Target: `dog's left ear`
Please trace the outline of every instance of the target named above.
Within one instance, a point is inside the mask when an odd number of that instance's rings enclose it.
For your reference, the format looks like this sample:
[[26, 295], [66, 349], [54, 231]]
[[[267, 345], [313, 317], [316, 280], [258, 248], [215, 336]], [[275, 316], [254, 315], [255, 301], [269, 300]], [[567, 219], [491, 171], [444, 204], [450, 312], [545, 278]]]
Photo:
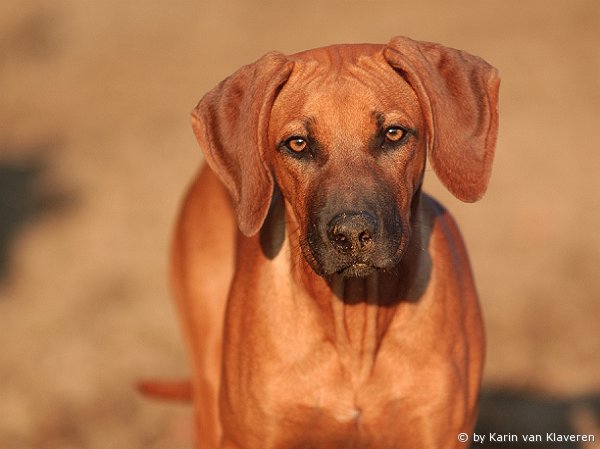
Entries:
[[417, 94], [427, 127], [428, 137], [428, 152], [432, 167], [444, 185], [458, 198], [466, 202], [472, 202], [481, 198], [486, 190], [491, 171], [498, 126], [498, 93], [500, 80], [496, 70], [482, 59], [464, 52], [432, 43], [415, 41], [404, 37], [394, 37], [383, 50], [385, 59], [409, 82]]

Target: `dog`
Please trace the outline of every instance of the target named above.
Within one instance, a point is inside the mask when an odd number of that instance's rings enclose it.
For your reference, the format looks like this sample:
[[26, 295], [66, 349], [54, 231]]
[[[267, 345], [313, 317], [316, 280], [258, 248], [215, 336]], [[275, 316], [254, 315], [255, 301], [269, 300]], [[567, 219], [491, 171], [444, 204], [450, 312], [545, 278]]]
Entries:
[[287, 56], [273, 51], [237, 71], [204, 96], [192, 113], [192, 125], [207, 162], [188, 191], [175, 232], [172, 273], [175, 296], [192, 363], [192, 388], [198, 448], [248, 449], [295, 448], [464, 448], [458, 434], [471, 432], [475, 423], [485, 347], [482, 319], [469, 261], [458, 227], [446, 209], [421, 190], [427, 159], [444, 186], [461, 201], [474, 202], [485, 193], [490, 175], [497, 132], [499, 78], [496, 70], [478, 57], [440, 45], [396, 36], [386, 45], [365, 44], [335, 45]]

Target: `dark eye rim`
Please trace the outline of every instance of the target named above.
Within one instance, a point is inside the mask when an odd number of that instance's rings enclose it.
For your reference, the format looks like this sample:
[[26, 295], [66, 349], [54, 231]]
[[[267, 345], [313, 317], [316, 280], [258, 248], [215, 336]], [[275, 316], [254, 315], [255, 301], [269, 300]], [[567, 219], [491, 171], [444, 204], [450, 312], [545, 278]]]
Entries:
[[[300, 159], [305, 157], [311, 153], [311, 146], [308, 138], [300, 135], [293, 135], [282, 140], [278, 145], [278, 148], [283, 151], [287, 154], [293, 157]], [[301, 140], [306, 143], [306, 147], [301, 151], [297, 151], [293, 150], [290, 146], [290, 142], [295, 140]]]
[[387, 128], [386, 127], [385, 134], [387, 138], [391, 130], [392, 131], [399, 131], [401, 134], [400, 138], [396, 140], [390, 139], [389, 138], [387, 139], [393, 142], [395, 142], [400, 141], [404, 136], [406, 133], [406, 132], [403, 128], [396, 126], [392, 126]]
[[[394, 148], [399, 147], [405, 145], [410, 138], [416, 135], [416, 131], [408, 127], [394, 124], [387, 126], [382, 129], [381, 140], [381, 148]], [[393, 141], [387, 138], [387, 134], [391, 129], [396, 129], [401, 130], [403, 134], [401, 138], [397, 141]]]

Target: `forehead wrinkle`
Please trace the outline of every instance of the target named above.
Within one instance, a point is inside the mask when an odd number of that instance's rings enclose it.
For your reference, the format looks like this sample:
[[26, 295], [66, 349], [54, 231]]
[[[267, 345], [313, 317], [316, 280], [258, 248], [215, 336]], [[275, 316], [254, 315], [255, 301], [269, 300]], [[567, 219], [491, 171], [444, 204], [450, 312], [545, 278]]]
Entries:
[[372, 56], [362, 56], [355, 59], [345, 60], [338, 54], [334, 58], [330, 52], [327, 56], [317, 60], [295, 61], [294, 69], [288, 81], [283, 87], [274, 105], [278, 112], [280, 125], [298, 120], [303, 121], [305, 127], [310, 124], [311, 134], [330, 145], [356, 146], [356, 142], [364, 139], [378, 128], [377, 121], [372, 114], [377, 111], [390, 121], [394, 121], [394, 117], [412, 117], [419, 109], [416, 95], [408, 83], [380, 57], [381, 61]]
[[308, 95], [305, 103], [299, 112], [300, 116], [304, 118], [312, 136], [324, 146], [333, 150], [337, 153], [342, 149], [358, 149], [368, 140], [377, 128], [372, 113], [376, 105], [372, 92], [357, 84], [352, 80], [345, 79], [326, 89], [321, 89]]

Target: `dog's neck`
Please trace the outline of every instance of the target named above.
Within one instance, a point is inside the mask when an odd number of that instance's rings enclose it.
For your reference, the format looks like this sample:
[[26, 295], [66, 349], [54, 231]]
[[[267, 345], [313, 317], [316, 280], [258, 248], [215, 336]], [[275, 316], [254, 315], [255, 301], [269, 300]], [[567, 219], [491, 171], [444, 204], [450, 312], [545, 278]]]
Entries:
[[354, 383], [360, 383], [369, 377], [373, 369], [380, 344], [395, 312], [394, 308], [380, 306], [379, 277], [376, 273], [366, 278], [345, 278], [335, 275], [331, 281], [332, 294], [326, 299], [330, 304], [330, 314], [329, 323], [334, 343], [342, 364], [350, 374]]

